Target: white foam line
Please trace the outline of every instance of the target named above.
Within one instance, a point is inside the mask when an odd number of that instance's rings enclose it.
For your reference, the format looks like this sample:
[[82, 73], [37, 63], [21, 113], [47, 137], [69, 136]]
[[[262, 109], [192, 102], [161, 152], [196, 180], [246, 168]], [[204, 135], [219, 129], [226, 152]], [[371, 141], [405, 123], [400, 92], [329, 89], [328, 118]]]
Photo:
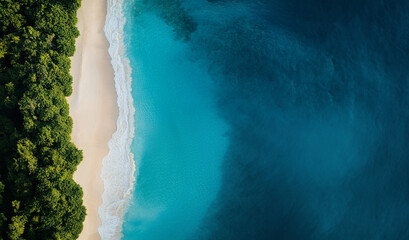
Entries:
[[107, 0], [107, 13], [104, 31], [110, 45], [108, 50], [111, 57], [111, 61], [114, 71], [115, 86], [117, 94], [117, 102], [119, 110], [119, 115], [117, 121], [117, 129], [108, 143], [109, 151], [108, 155], [103, 160], [103, 164], [101, 176], [104, 184], [104, 191], [102, 197], [102, 204], [99, 208], [98, 212], [101, 220], [101, 225], [98, 230], [102, 240], [115, 240], [120, 239], [122, 235], [121, 231], [123, 222], [124, 213], [130, 199], [134, 181], [135, 164], [130, 149], [131, 144], [134, 132], [134, 113], [133, 100], [131, 94], [131, 70], [128, 59], [124, 56], [125, 50], [123, 39], [123, 30], [125, 22], [125, 18], [121, 11], [123, 0]]

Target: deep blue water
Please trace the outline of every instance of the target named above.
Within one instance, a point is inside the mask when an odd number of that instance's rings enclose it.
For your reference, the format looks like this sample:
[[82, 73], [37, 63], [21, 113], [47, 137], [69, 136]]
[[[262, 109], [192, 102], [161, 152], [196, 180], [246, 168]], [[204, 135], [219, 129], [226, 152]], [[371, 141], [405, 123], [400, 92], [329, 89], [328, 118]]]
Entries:
[[124, 239], [399, 239], [409, 239], [409, 2], [394, 0], [252, 0], [125, 0], [127, 23], [125, 31], [125, 41], [133, 72], [133, 93], [136, 110], [136, 136], [133, 147], [139, 167], [132, 203], [125, 218]]

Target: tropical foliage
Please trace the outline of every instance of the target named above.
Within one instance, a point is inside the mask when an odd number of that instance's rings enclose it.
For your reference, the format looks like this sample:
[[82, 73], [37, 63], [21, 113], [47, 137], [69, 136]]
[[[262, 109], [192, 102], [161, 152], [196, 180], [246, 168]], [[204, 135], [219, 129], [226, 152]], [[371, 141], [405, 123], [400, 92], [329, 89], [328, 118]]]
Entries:
[[0, 0], [0, 172], [0, 239], [68, 239], [76, 239], [82, 229], [82, 223], [85, 217], [85, 208], [82, 202], [82, 189], [73, 179], [73, 174], [82, 158], [82, 152], [77, 149], [70, 139], [72, 124], [66, 99], [72, 92], [70, 71], [70, 58], [75, 50], [75, 39], [80, 34], [75, 26], [77, 21], [76, 12], [80, 5], [80, 0]]

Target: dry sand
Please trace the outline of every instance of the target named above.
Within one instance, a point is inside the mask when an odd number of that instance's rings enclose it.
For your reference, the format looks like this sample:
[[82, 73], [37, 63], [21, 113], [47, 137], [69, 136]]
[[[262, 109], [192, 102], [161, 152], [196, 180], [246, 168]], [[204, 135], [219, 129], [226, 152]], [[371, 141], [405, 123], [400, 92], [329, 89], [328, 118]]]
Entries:
[[100, 239], [98, 232], [100, 221], [98, 214], [98, 208], [102, 202], [103, 183], [100, 177], [103, 157], [108, 154], [108, 148], [107, 144], [116, 128], [116, 120], [118, 115], [117, 98], [115, 90], [113, 71], [108, 53], [108, 43], [105, 37], [103, 29], [106, 15], [106, 0], [83, 0], [82, 5], [78, 12], [78, 18], [79, 20], [77, 25], [81, 35], [76, 42], [76, 52], [72, 59], [72, 64], [71, 73], [73, 77], [73, 94], [68, 99], [70, 106], [70, 114], [73, 119], [73, 125], [72, 140], [78, 148], [83, 150], [84, 158], [74, 175], [75, 181], [80, 184], [83, 189], [84, 195], [84, 204], [87, 209], [87, 215], [84, 224], [84, 228], [79, 238], [81, 240], [93, 240]]

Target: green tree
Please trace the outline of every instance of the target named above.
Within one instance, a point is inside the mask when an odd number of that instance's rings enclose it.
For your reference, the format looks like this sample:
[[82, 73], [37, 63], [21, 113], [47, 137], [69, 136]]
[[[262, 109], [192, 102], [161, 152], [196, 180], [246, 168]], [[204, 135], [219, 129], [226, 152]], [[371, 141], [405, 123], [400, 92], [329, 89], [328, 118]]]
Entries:
[[82, 223], [85, 218], [85, 208], [82, 201], [83, 194], [79, 185], [74, 182], [73, 174], [82, 159], [82, 153], [71, 141], [72, 120], [69, 116], [68, 104], [65, 98], [72, 93], [72, 78], [69, 73], [71, 63], [69, 57], [73, 55], [75, 48], [75, 39], [80, 34], [75, 26], [77, 21], [76, 12], [80, 5], [80, 0], [46, 0], [42, 1], [32, 0], [0, 0], [0, 143], [2, 147], [0, 151], [0, 209], [0, 240], [5, 239], [76, 239], [82, 230]]

